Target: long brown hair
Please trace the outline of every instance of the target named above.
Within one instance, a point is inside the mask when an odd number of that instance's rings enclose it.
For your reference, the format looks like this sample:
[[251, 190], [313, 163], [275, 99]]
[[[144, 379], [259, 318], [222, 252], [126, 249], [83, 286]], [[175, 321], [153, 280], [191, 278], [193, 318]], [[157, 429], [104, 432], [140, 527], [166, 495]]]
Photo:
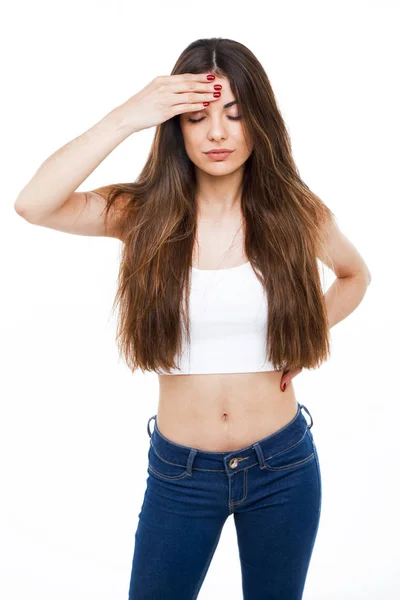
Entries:
[[[249, 135], [254, 149], [245, 164], [241, 192], [241, 206], [245, 231], [245, 252], [266, 292], [268, 300], [268, 321], [265, 348], [267, 357], [276, 369], [288, 371], [300, 367], [310, 369], [317, 368], [330, 354], [329, 326], [317, 262], [318, 249], [325, 248], [323, 226], [335, 215], [302, 180], [293, 159], [290, 139], [268, 78], [261, 64], [249, 49], [237, 41], [223, 38], [194, 40], [180, 55], [171, 74], [212, 72], [228, 78], [232, 91], [242, 109], [245, 135]], [[169, 370], [178, 367], [184, 337], [190, 345], [189, 296], [192, 255], [197, 232], [196, 185], [194, 165], [186, 153], [178, 115], [156, 126], [155, 136], [145, 166], [135, 182], [112, 185], [107, 197], [106, 216], [118, 197], [125, 198], [119, 217], [124, 242], [122, 250], [117, 292], [112, 310], [119, 304], [117, 339], [119, 351], [132, 371], [139, 368], [145, 371]]]

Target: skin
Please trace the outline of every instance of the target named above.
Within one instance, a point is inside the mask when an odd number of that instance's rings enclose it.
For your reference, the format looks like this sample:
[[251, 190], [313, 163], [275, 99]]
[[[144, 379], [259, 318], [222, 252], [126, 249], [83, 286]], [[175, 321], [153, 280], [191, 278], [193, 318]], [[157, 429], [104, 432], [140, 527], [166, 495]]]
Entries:
[[[162, 431], [173, 441], [207, 450], [224, 451], [248, 445], [280, 428], [292, 418], [297, 407], [293, 387], [290, 382], [300, 371], [287, 372], [215, 374], [205, 377], [200, 375], [159, 376], [160, 384], [159, 415]], [[239, 114], [238, 106], [223, 110], [223, 105], [234, 99], [229, 83], [225, 78], [218, 76], [214, 83], [222, 85], [221, 96], [197, 113], [180, 115], [180, 121], [187, 152], [197, 171], [196, 199], [198, 203], [200, 220], [200, 264], [212, 269], [216, 257], [220, 257], [228, 247], [236, 231], [240, 214], [240, 199], [239, 192], [245, 164], [253, 149], [247, 148], [242, 121], [232, 121], [227, 117]], [[360, 303], [371, 280], [370, 272], [361, 255], [333, 220], [323, 233], [328, 254], [318, 253], [318, 258], [335, 273], [336, 279], [325, 295], [330, 328], [348, 316]], [[60, 207], [44, 217], [37, 214], [24, 217], [28, 222], [73, 234], [117, 237], [124, 243], [122, 232], [118, 231], [118, 216], [115, 212], [115, 225], [106, 231], [103, 216], [108, 186], [85, 192], [74, 192]], [[236, 150], [226, 161], [212, 162], [203, 152], [221, 145]], [[244, 260], [242, 241], [239, 234], [237, 242], [228, 255], [231, 265], [224, 263], [226, 268]], [[106, 116], [113, 131], [121, 119], [117, 110]], [[188, 123], [188, 117], [206, 117], [198, 124]], [[284, 392], [284, 384], [289, 383], [283, 396], [276, 391], [278, 381]], [[108, 137], [110, 128], [101, 129]], [[229, 415], [226, 424], [220, 416]], [[88, 198], [89, 203], [82, 208]]]
[[[217, 76], [214, 81], [214, 85], [218, 84], [222, 86], [221, 95], [202, 110], [186, 113], [180, 115], [180, 124], [187, 154], [195, 166], [197, 181], [197, 201], [199, 209], [199, 216], [213, 217], [217, 220], [236, 214], [240, 209], [240, 187], [244, 170], [244, 164], [249, 157], [253, 149], [248, 147], [245, 140], [243, 125], [243, 120], [232, 120], [228, 117], [235, 117], [241, 114], [237, 104], [226, 109], [222, 106], [237, 99], [233, 95], [228, 78]], [[226, 160], [217, 162], [210, 159], [203, 153], [215, 148], [228, 148], [235, 151]], [[204, 119], [197, 123], [190, 123], [187, 118]]]
[[[231, 88], [229, 81], [226, 77], [216, 76], [214, 84], [223, 86], [220, 90], [221, 96], [212, 102], [202, 110], [185, 113], [180, 115], [180, 125], [187, 154], [195, 166], [197, 185], [196, 199], [198, 206], [199, 220], [206, 219], [216, 222], [226, 220], [240, 212], [240, 187], [244, 171], [244, 164], [251, 154], [253, 146], [249, 146], [245, 138], [243, 120], [232, 120], [228, 117], [238, 117], [241, 113], [238, 103], [224, 110], [224, 105], [236, 100]], [[209, 159], [204, 153], [214, 148], [228, 148], [235, 151], [226, 160], [217, 162]], [[298, 369], [294, 371], [287, 371], [281, 378], [281, 388], [283, 392], [292, 378], [299, 374], [302, 369]], [[189, 122], [189, 119], [202, 120], [196, 123]]]
[[[297, 405], [291, 381], [302, 369], [287, 372], [214, 375], [204, 379], [201, 375], [160, 376], [160, 400], [158, 412], [159, 424], [165, 435], [175, 442], [209, 450], [222, 451], [244, 446], [279, 429], [292, 418]], [[227, 117], [241, 115], [238, 104], [224, 110], [223, 105], [235, 100], [228, 79], [218, 76], [213, 83], [222, 85], [221, 96], [203, 109], [180, 115], [180, 124], [187, 154], [194, 165], [196, 174], [196, 191], [201, 247], [201, 268], [213, 268], [214, 257], [223, 253], [236, 229], [241, 209], [240, 187], [244, 171], [244, 165], [254, 148], [247, 146], [242, 120], [232, 121]], [[357, 250], [339, 229], [336, 222], [332, 221], [323, 233], [327, 244], [328, 255], [319, 254], [318, 258], [336, 274], [337, 279], [325, 295], [330, 326], [344, 319], [359, 304], [371, 279], [367, 266]], [[224, 161], [212, 161], [203, 153], [223, 146], [235, 151]], [[239, 242], [230, 255], [235, 264], [243, 258]], [[279, 377], [281, 391], [286, 393], [283, 400], [276, 392], [276, 377]], [[246, 404], [242, 400], [251, 387], [252, 401]], [[189, 118], [202, 119], [198, 124], [189, 122]], [[230, 414], [226, 424], [220, 417]], [[198, 420], [204, 424], [199, 433]], [[181, 421], [177, 421], [176, 414], [182, 415]], [[203, 408], [196, 413], [198, 405]]]

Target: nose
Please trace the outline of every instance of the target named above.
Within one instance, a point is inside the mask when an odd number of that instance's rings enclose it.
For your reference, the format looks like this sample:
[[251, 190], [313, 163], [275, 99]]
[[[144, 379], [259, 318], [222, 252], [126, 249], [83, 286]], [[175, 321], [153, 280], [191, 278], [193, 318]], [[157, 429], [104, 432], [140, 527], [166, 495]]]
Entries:
[[209, 123], [208, 138], [210, 141], [215, 140], [219, 140], [226, 139], [227, 135], [226, 124], [224, 121], [224, 115], [216, 114], [209, 114]]

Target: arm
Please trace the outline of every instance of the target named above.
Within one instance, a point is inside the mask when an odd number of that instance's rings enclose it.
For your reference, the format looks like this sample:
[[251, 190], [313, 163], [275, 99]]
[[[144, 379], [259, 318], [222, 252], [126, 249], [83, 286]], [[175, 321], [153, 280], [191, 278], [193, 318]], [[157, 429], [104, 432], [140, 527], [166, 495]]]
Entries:
[[[56, 151], [41, 165], [32, 178], [19, 194], [14, 205], [16, 212], [30, 222], [40, 224], [60, 209], [73, 193], [111, 152], [125, 139], [135, 131], [134, 127], [126, 122], [123, 111], [118, 107], [109, 113], [91, 128]], [[84, 193], [78, 192], [83, 198], [75, 197], [75, 201], [84, 198]], [[91, 196], [97, 199], [100, 208], [100, 196]]]
[[328, 316], [329, 326], [331, 328], [354, 311], [361, 302], [366, 292], [368, 286], [371, 280], [369, 276], [359, 274], [354, 276], [337, 277], [324, 295], [326, 303]]
[[325, 227], [324, 236], [327, 245], [325, 249], [319, 252], [318, 258], [334, 271], [337, 277], [324, 295], [326, 302], [329, 323], [331, 328], [353, 312], [361, 302], [371, 281], [371, 274], [366, 264], [358, 251], [350, 241], [340, 230], [334, 219]]
[[[371, 279], [371, 274], [366, 264], [358, 251], [340, 230], [333, 219], [326, 227], [323, 236], [326, 246], [318, 251], [317, 258], [332, 270], [337, 276], [333, 283], [324, 294], [327, 310], [329, 326], [331, 328], [355, 310], [363, 298]], [[280, 383], [281, 391], [285, 391], [287, 385], [303, 369], [299, 368], [293, 371], [283, 372]]]

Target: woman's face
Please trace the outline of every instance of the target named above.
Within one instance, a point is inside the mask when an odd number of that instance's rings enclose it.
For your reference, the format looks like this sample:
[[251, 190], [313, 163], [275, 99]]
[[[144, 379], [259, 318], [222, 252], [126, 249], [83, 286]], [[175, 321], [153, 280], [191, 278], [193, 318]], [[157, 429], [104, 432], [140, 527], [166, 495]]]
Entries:
[[[247, 146], [244, 135], [244, 126], [239, 105], [237, 103], [224, 108], [224, 105], [230, 104], [235, 100], [228, 79], [217, 75], [213, 83], [222, 85], [221, 96], [213, 101], [204, 109], [180, 114], [180, 124], [186, 151], [191, 161], [200, 169], [212, 175], [227, 175], [242, 166], [251, 154], [252, 149]], [[213, 160], [205, 153], [211, 150], [221, 148], [234, 150], [225, 160]], [[189, 119], [199, 121], [193, 123]]]

